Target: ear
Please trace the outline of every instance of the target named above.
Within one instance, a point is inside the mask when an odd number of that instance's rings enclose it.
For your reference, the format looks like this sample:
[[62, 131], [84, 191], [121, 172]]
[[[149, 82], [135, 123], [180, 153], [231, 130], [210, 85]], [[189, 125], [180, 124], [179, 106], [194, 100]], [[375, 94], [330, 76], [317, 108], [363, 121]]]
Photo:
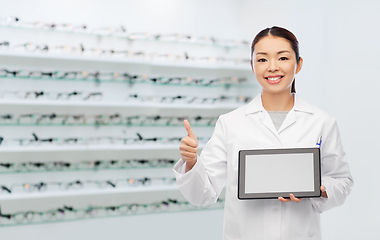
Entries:
[[251, 57], [250, 63], [253, 74], [254, 72], [253, 66], [252, 62], [252, 59]]
[[302, 68], [303, 64], [303, 59], [301, 56], [300, 59], [297, 65], [296, 72], [297, 75], [298, 73]]

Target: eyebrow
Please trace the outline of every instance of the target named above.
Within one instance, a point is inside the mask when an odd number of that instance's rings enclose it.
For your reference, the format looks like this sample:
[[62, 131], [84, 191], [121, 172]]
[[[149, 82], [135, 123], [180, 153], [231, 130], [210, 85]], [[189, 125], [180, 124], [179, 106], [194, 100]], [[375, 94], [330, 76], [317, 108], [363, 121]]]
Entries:
[[[283, 51], [280, 51], [276, 54], [286, 53], [284, 52], [291, 53], [287, 50], [281, 50]], [[267, 55], [267, 53], [263, 52], [258, 52], [256, 55], [260, 54]]]

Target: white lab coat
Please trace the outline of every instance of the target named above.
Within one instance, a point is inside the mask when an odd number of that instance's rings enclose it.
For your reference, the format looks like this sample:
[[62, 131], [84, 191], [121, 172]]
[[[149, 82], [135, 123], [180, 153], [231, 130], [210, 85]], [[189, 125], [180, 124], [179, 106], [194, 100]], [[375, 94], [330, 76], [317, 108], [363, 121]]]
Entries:
[[[320, 218], [320, 213], [343, 204], [353, 185], [353, 181], [343, 148], [336, 120], [323, 111], [310, 105], [294, 94], [294, 106], [289, 112], [281, 127], [277, 131], [268, 113], [263, 107], [260, 94], [249, 103], [218, 118], [213, 135], [204, 148], [192, 170], [186, 173], [182, 171], [184, 163], [182, 159], [174, 166], [174, 170], [179, 188], [188, 201], [194, 205], [204, 206], [215, 203], [226, 183], [226, 190], [224, 216], [224, 240], [280, 240], [292, 240], [321, 239]], [[322, 183], [326, 188], [328, 199], [322, 198], [305, 198], [298, 203], [292, 202], [283, 203], [277, 199], [261, 200], [238, 200], [237, 195], [238, 169], [238, 151], [244, 149], [308, 147], [314, 147], [321, 135], [323, 140], [321, 147], [321, 165]]]

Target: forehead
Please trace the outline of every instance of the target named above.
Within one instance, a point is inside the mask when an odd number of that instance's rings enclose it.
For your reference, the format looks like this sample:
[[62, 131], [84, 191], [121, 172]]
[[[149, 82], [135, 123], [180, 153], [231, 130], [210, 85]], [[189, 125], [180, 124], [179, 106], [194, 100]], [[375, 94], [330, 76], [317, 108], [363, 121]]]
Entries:
[[262, 52], [269, 53], [276, 53], [283, 50], [287, 50], [291, 52], [291, 53], [295, 53], [294, 52], [291, 46], [291, 45], [287, 39], [279, 37], [268, 36], [263, 38], [258, 42], [256, 44], [254, 47], [254, 53]]

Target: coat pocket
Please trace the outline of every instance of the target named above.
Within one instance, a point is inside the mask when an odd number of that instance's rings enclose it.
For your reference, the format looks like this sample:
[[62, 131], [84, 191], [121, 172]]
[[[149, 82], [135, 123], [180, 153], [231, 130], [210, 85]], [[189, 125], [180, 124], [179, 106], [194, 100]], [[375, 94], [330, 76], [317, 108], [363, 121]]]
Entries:
[[319, 146], [315, 143], [311, 142], [299, 142], [295, 144], [296, 148], [316, 148]]

